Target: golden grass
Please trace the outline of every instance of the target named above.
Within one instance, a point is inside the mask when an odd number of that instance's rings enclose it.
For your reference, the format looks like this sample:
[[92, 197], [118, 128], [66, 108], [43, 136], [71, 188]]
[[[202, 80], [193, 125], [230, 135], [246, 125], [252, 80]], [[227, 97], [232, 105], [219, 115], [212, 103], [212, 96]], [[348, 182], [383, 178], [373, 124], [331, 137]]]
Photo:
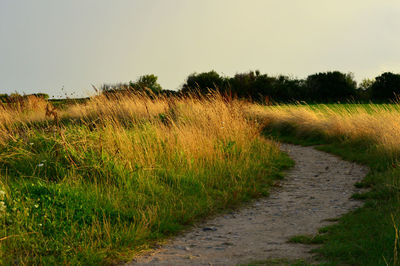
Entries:
[[[146, 247], [148, 243], [176, 232], [183, 226], [218, 210], [250, 198], [265, 195], [269, 186], [282, 168], [291, 164], [280, 152], [278, 145], [259, 136], [263, 125], [245, 115], [251, 104], [237, 100], [227, 100], [217, 94], [201, 98], [170, 98], [132, 94], [112, 96], [95, 96], [85, 103], [71, 105], [57, 111], [58, 123], [50, 117], [45, 117], [47, 101], [28, 110], [0, 110], [0, 116], [12, 114], [16, 119], [11, 118], [2, 124], [4, 130], [0, 132], [0, 163], [5, 170], [5, 175], [0, 177], [2, 189], [7, 192], [7, 211], [11, 226], [0, 228], [1, 236], [26, 235], [28, 243], [19, 237], [5, 240], [8, 244], [3, 246], [10, 255], [7, 259], [17, 259], [22, 263], [54, 259], [53, 255], [59, 252], [56, 247], [63, 246], [60, 260], [90, 258], [97, 262], [105, 258], [109, 260], [121, 257], [120, 252], [125, 252], [128, 257]], [[38, 235], [27, 235], [34, 230]], [[66, 242], [73, 248], [65, 249]], [[61, 207], [57, 207], [54, 202], [59, 202]], [[43, 197], [50, 192], [51, 197]]]
[[[83, 104], [75, 104], [61, 110], [56, 110], [60, 119], [67, 122], [74, 119], [91, 127], [100, 127], [105, 129], [103, 139], [108, 142], [113, 139], [112, 144], [104, 143], [120, 150], [126, 150], [129, 145], [122, 140], [126, 133], [124, 127], [127, 122], [136, 127], [145, 125], [152, 128], [152, 133], [160, 140], [174, 140], [174, 146], [178, 145], [188, 152], [194, 153], [200, 156], [214, 151], [214, 143], [215, 139], [227, 140], [234, 139], [237, 144], [245, 144], [249, 139], [256, 138], [261, 129], [260, 125], [250, 121], [245, 117], [243, 112], [245, 103], [240, 101], [233, 101], [227, 102], [219, 95], [201, 98], [184, 98], [150, 97], [138, 94], [119, 94], [107, 97], [103, 95], [93, 97], [87, 102]], [[52, 122], [52, 117], [46, 116], [46, 105], [49, 103], [42, 99], [33, 96], [28, 98], [21, 104], [11, 106], [5, 105], [0, 111], [0, 141], [3, 142], [14, 138], [16, 133], [15, 128], [23, 129], [23, 134], [28, 134], [30, 126], [37, 122], [45, 121]], [[142, 146], [144, 139], [134, 141], [136, 147]]]
[[[400, 152], [400, 105], [349, 105], [342, 109], [339, 105], [288, 105], [266, 106], [235, 100], [227, 102], [219, 94], [199, 99], [190, 97], [186, 98], [150, 97], [138, 94], [119, 94], [112, 96], [101, 95], [93, 97], [86, 103], [72, 105], [65, 109], [58, 111], [60, 119], [76, 119], [95, 126], [103, 126], [107, 135], [103, 137], [108, 141], [115, 138], [119, 139], [118, 143], [108, 144], [121, 150], [126, 150], [129, 145], [122, 140], [124, 133], [115, 129], [123, 129], [125, 121], [137, 126], [145, 124], [151, 125], [154, 134], [159, 140], [171, 142], [172, 139], [186, 151], [201, 156], [216, 151], [213, 148], [215, 139], [221, 139], [225, 140], [234, 139], [239, 144], [247, 143], [248, 139], [256, 137], [264, 125], [288, 123], [296, 126], [298, 131], [317, 131], [322, 132], [328, 136], [341, 136], [352, 139], [369, 139], [389, 152]], [[9, 139], [15, 133], [11, 130], [16, 124], [23, 127], [28, 124], [52, 119], [45, 117], [46, 100], [34, 97], [28, 97], [23, 103], [10, 107], [5, 105], [0, 110], [0, 141]], [[139, 147], [142, 140], [136, 140]]]
[[[366, 202], [363, 208], [342, 218], [338, 228], [328, 232], [326, 242], [319, 252], [336, 263], [343, 264], [399, 265], [399, 232], [398, 228], [400, 208], [400, 187], [399, 183], [400, 159], [400, 104], [352, 104], [308, 105], [298, 104], [294, 105], [264, 106], [252, 105], [247, 111], [249, 117], [256, 117], [272, 134], [276, 134], [286, 140], [304, 143], [328, 143], [333, 144], [324, 147], [330, 151], [352, 160], [368, 165], [371, 170], [367, 176], [359, 185], [370, 188], [370, 191], [361, 196]], [[393, 250], [388, 243], [393, 244]]]
[[265, 125], [269, 125], [286, 123], [295, 126], [298, 132], [307, 132], [316, 131], [321, 132], [329, 137], [335, 137], [339, 136], [353, 140], [365, 139], [371, 141], [381, 148], [391, 153], [398, 153], [400, 150], [400, 108], [398, 104], [388, 105], [345, 105], [341, 106], [339, 105], [291, 105], [269, 106], [252, 105], [248, 110], [249, 115], [257, 117]]
[[[251, 142], [260, 138], [261, 125], [247, 119], [243, 112], [245, 103], [238, 101], [226, 102], [219, 94], [206, 98], [167, 98], [161, 97], [153, 99], [140, 95], [130, 94], [128, 95], [118, 95], [109, 99], [105, 96], [98, 96], [93, 98], [85, 104], [74, 105], [62, 111], [61, 117], [79, 119], [86, 123], [94, 123], [94, 127], [103, 129], [100, 139], [92, 140], [97, 143], [86, 143], [85, 147], [96, 147], [101, 142], [101, 148], [110, 151], [118, 156], [120, 160], [127, 162], [127, 167], [131, 168], [130, 162], [136, 162], [149, 168], [154, 167], [157, 156], [162, 150], [171, 154], [171, 161], [175, 160], [172, 155], [178, 150], [184, 153], [187, 160], [195, 160], [200, 159], [204, 162], [222, 156], [221, 149], [215, 148], [218, 142], [224, 145], [231, 141], [243, 151], [248, 151]], [[132, 131], [128, 128], [137, 128], [137, 131]], [[89, 134], [83, 132], [79, 135], [85, 136]]]
[[14, 133], [11, 133], [15, 126], [24, 126], [28, 123], [41, 121], [45, 120], [45, 110], [47, 103], [44, 99], [33, 96], [29, 96], [12, 103], [0, 103], [0, 144], [11, 137], [12, 138]]

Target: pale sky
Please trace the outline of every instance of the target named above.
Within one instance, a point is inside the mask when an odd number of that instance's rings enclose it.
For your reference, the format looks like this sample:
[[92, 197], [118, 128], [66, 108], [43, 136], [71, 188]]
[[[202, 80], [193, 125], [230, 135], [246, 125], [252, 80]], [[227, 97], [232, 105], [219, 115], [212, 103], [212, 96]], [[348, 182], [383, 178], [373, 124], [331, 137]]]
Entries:
[[272, 75], [283, 74], [303, 78], [316, 72], [335, 70], [354, 73], [357, 80], [374, 77], [385, 71], [400, 72], [400, 0], [63, 0], [0, 0], [0, 93], [18, 92], [22, 93], [45, 92], [51, 95], [60, 95], [63, 86], [68, 93], [75, 92], [77, 96], [85, 96], [92, 91], [90, 84], [125, 82], [137, 79], [140, 75], [153, 73], [159, 77], [159, 83], [166, 89], [178, 89], [190, 73], [214, 70], [225, 76], [256, 69]]

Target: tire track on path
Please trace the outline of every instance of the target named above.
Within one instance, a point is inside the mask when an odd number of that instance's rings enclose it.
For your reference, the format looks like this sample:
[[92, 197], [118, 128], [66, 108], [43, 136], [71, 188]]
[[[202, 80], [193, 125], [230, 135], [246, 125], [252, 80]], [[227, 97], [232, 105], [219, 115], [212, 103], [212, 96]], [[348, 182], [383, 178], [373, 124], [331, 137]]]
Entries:
[[368, 168], [341, 159], [336, 156], [307, 147], [284, 144], [280, 147], [289, 154], [296, 164], [286, 175], [277, 188], [272, 189], [269, 197], [257, 200], [237, 210], [217, 216], [195, 227], [172, 239], [165, 245], [149, 254], [137, 258], [126, 265], [232, 265], [273, 258], [300, 259], [308, 259], [312, 257], [310, 250], [316, 246], [286, 243], [290, 237], [296, 235], [309, 235], [316, 234], [321, 227], [330, 224], [326, 219], [338, 217], [362, 205], [362, 202], [350, 199], [352, 194], [360, 191], [353, 185], [362, 179], [368, 173]]

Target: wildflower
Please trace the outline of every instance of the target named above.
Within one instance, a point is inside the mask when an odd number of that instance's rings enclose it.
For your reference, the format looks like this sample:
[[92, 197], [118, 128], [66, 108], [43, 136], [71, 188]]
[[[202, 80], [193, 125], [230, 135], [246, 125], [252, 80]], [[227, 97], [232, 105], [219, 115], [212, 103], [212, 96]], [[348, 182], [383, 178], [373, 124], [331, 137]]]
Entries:
[[34, 207], [37, 208], [40, 206], [37, 204], [35, 204]]

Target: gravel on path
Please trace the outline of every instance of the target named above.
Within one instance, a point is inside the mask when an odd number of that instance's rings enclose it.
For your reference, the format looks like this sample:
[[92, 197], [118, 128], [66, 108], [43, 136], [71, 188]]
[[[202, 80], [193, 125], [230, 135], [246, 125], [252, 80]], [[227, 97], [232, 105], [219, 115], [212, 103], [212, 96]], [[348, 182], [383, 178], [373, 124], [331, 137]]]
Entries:
[[318, 151], [313, 148], [282, 144], [281, 148], [296, 162], [294, 168], [287, 172], [285, 179], [281, 181], [279, 185], [272, 190], [269, 197], [260, 199], [229, 213], [222, 214], [194, 227], [169, 241], [166, 245], [145, 255], [139, 257], [126, 265], [233, 265], [274, 258], [297, 259], [309, 259], [314, 255], [309, 251], [316, 246], [288, 243], [289, 238], [296, 235], [312, 235], [317, 233], [319, 228], [331, 224], [327, 219], [338, 217], [362, 205], [362, 202], [350, 199], [352, 194], [360, 191], [353, 185], [357, 182], [361, 181], [368, 171], [367, 167], [344, 161], [337, 157], [324, 152]]

